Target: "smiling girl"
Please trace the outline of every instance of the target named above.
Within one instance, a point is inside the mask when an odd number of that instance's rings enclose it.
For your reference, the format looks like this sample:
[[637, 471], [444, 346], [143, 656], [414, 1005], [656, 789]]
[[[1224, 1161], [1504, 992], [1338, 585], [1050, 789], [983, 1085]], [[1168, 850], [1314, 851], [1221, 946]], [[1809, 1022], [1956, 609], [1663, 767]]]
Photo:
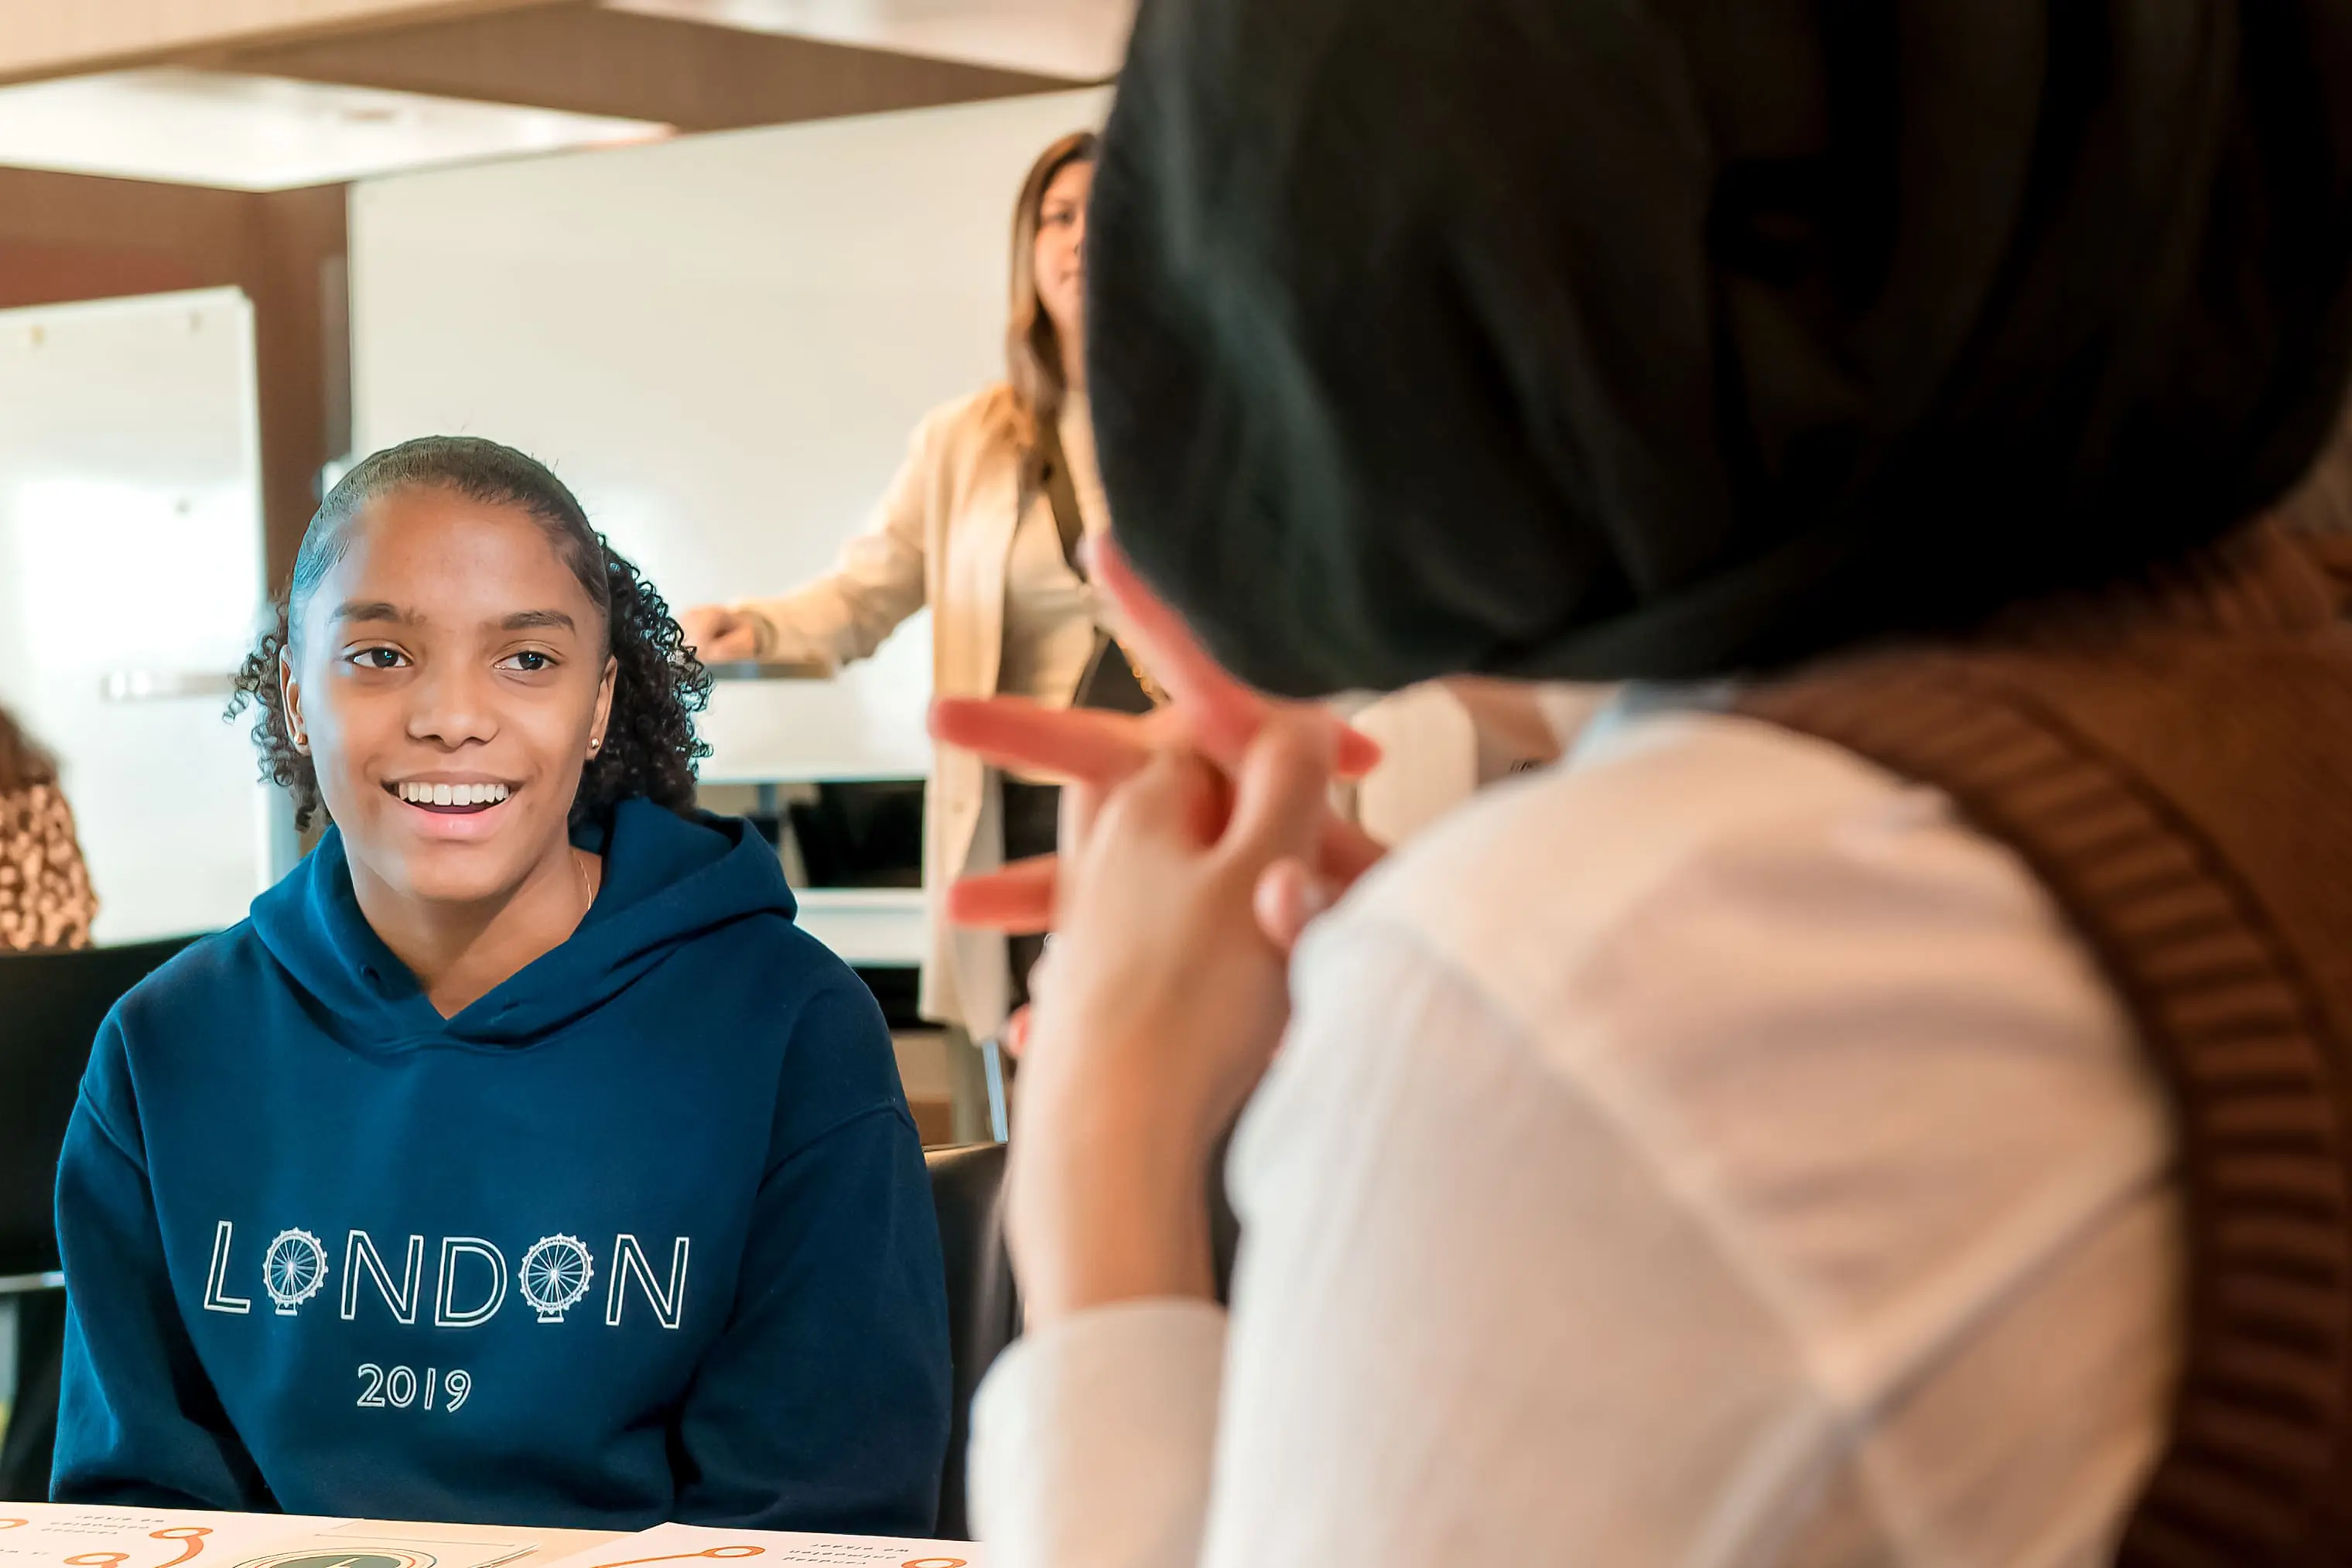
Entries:
[[624, 1528], [663, 1521], [915, 1533], [930, 1526], [948, 1422], [948, 1356], [938, 1240], [919, 1147], [878, 1009], [848, 968], [801, 930], [773, 853], [741, 823], [693, 811], [694, 712], [708, 689], [658, 595], [594, 533], [573, 496], [540, 464], [487, 441], [436, 437], [377, 453], [334, 486], [303, 539], [280, 622], [244, 673], [267, 771], [331, 827], [308, 858], [232, 929], [201, 943], [128, 996], [102, 1029], [61, 1164], [58, 1207], [71, 1310], [53, 1495], [77, 1500]]

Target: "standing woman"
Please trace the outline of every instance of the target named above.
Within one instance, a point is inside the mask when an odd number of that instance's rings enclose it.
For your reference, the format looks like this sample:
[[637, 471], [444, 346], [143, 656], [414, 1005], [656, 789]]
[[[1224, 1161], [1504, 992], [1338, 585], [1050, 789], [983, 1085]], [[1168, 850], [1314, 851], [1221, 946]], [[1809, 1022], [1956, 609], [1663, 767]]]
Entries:
[[[928, 604], [933, 612], [935, 694], [941, 696], [1021, 695], [1056, 708], [1071, 706], [1097, 653], [1096, 598], [1076, 559], [1079, 538], [1099, 532], [1107, 522], [1086, 395], [1082, 313], [1086, 218], [1098, 143], [1092, 131], [1078, 131], [1048, 146], [1024, 181], [1013, 217], [1006, 380], [932, 412], [915, 431], [908, 456], [866, 530], [845, 548], [835, 570], [784, 597], [690, 609], [680, 618], [688, 638], [707, 663], [754, 658], [842, 665], [871, 655], [903, 622]], [[941, 890], [961, 874], [1054, 849], [1059, 791], [1048, 784], [1004, 777], [969, 751], [939, 747], [926, 802], [925, 885]], [[952, 929], [936, 918], [923, 977], [922, 1012], [982, 1038], [995, 1034], [1024, 991], [1038, 942], [985, 932]]]
[[77, 839], [72, 813], [59, 788], [54, 760], [26, 736], [5, 709], [0, 709], [0, 951], [88, 946], [97, 906]]

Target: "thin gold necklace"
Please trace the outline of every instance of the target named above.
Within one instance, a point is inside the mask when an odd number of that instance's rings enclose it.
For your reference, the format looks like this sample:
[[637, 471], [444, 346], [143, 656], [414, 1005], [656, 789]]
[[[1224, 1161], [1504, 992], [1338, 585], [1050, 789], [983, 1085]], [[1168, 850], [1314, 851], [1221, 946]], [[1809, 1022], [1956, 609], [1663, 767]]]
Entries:
[[583, 894], [583, 912], [580, 919], [583, 922], [593, 906], [593, 894], [586, 868], [586, 858], [579, 850], [568, 846], [573, 860]]

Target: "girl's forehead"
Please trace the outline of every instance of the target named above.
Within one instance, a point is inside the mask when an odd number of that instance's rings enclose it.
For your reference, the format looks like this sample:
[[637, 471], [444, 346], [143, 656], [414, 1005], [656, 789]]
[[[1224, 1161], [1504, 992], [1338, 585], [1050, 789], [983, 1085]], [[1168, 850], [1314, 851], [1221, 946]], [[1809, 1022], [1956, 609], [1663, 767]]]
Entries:
[[416, 618], [463, 622], [499, 618], [519, 611], [560, 608], [593, 613], [588, 593], [576, 576], [557, 533], [519, 507], [479, 501], [451, 491], [410, 487], [371, 499], [351, 520], [337, 561], [319, 583], [319, 597], [339, 602], [357, 598], [389, 601]]

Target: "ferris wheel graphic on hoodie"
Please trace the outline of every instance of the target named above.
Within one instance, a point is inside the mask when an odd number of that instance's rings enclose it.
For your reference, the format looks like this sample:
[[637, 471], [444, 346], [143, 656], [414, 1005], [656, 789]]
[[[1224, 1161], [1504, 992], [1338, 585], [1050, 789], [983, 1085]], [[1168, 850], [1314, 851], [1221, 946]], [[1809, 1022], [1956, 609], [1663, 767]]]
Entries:
[[792, 923], [793, 903], [772, 850], [743, 824], [625, 803], [609, 831], [604, 891], [573, 937], [452, 1019], [443, 1019], [359, 914], [334, 832], [236, 928], [195, 945], [123, 1000], [100, 1033], [59, 1170], [58, 1215], [70, 1312], [53, 1494], [61, 1500], [632, 1528], [667, 1520], [907, 1534], [930, 1528], [948, 1423], [949, 1370], [942, 1278], [927, 1177], [879, 1009], [854, 974]]

